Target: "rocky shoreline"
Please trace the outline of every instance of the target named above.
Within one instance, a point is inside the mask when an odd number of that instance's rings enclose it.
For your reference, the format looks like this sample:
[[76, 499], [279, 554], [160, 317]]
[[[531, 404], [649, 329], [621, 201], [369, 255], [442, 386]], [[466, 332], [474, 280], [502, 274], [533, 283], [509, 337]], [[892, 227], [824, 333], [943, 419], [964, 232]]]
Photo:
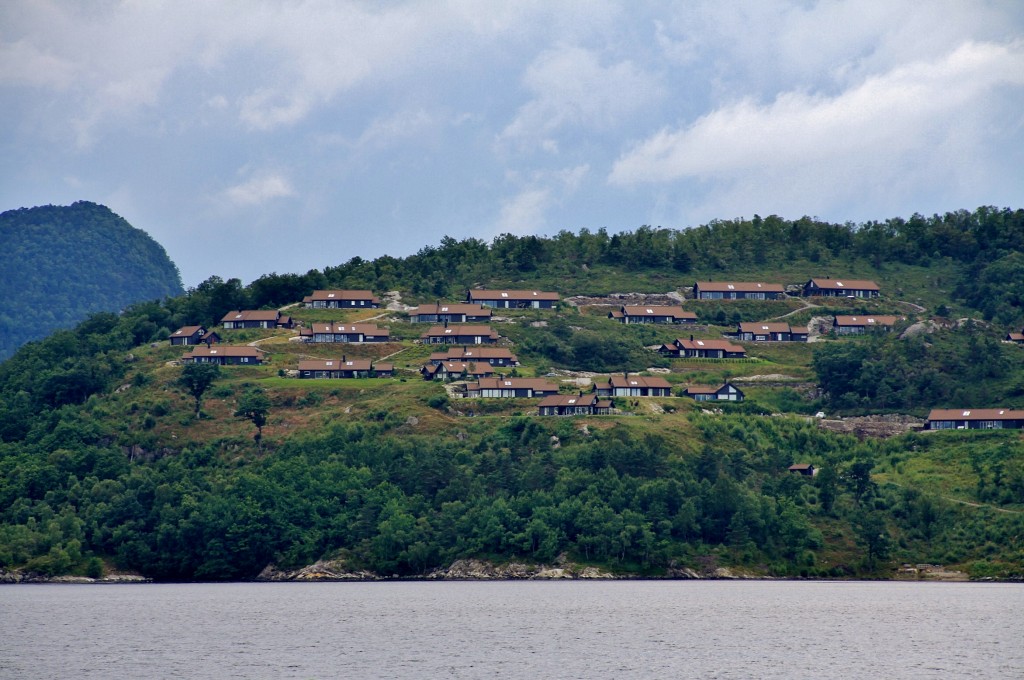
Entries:
[[152, 579], [137, 574], [117, 573], [110, 574], [97, 578], [69, 575], [51, 576], [30, 572], [0, 570], [0, 584], [113, 584], [136, 583], [153, 583]]

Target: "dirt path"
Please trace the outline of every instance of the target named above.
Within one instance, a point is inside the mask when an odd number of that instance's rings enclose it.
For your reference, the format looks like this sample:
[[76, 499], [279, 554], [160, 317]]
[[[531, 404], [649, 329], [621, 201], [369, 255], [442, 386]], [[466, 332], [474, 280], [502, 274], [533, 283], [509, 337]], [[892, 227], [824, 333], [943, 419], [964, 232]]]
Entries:
[[804, 311], [808, 309], [813, 308], [819, 307], [819, 305], [810, 302], [805, 299], [801, 299], [801, 302], [805, 305], [802, 307], [777, 317], [771, 318], [766, 321], [775, 321], [780, 320]]

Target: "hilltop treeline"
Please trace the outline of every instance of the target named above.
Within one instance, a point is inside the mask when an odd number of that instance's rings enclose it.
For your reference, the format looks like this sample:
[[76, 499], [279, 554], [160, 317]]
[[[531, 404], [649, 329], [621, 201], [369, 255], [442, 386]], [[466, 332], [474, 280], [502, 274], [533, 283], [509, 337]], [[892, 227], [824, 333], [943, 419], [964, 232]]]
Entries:
[[178, 295], [183, 292], [178, 271], [161, 246], [143, 231], [135, 228], [104, 206], [82, 201], [69, 206], [47, 206], [9, 211], [0, 214], [0, 295], [0, 360], [9, 356], [27, 340], [41, 338], [58, 328], [69, 328], [97, 311], [116, 312], [135, 302]]
[[[604, 267], [626, 272], [659, 271], [678, 280], [681, 275], [706, 276], [740, 268], [769, 269], [769, 265], [799, 261], [855, 271], [895, 263], [922, 265], [947, 258], [960, 266], [955, 295], [965, 304], [981, 311], [987, 319], [1010, 325], [1024, 317], [1024, 223], [1024, 211], [983, 207], [972, 212], [961, 211], [928, 217], [894, 218], [879, 222], [834, 224], [808, 218], [786, 220], [776, 216], [746, 220], [722, 220], [682, 231], [644, 226], [630, 232], [610, 234], [605, 230], [562, 231], [552, 237], [501, 235], [490, 243], [474, 238], [459, 240], [449, 237], [406, 258], [383, 256], [370, 261], [357, 256], [340, 265], [300, 274], [268, 274], [245, 286], [238, 280], [213, 277], [188, 292], [181, 306], [196, 322], [215, 323], [228, 309], [274, 307], [296, 302], [316, 288], [367, 288], [378, 292], [397, 290], [415, 300], [462, 299], [467, 289], [481, 284], [510, 287], [525, 280], [545, 283], [567, 294], [606, 293], [610, 291], [587, 289], [594, 284], [581, 272]], [[579, 289], [564, 291], [567, 280]]]

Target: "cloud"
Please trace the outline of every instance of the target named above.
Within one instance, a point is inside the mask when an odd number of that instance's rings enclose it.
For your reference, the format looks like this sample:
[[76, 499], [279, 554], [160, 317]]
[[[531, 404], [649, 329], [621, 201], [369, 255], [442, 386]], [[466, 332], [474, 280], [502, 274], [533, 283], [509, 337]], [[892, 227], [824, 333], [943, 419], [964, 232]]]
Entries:
[[539, 171], [531, 174], [528, 180], [522, 181], [516, 173], [511, 173], [509, 179], [526, 186], [514, 196], [502, 201], [500, 213], [493, 230], [493, 235], [508, 233], [520, 235], [541, 233], [547, 223], [547, 214], [550, 209], [562, 203], [579, 189], [590, 169], [587, 164], [555, 171]]
[[[646, 183], [667, 183], [686, 178], [729, 179], [740, 183], [769, 176], [781, 178], [810, 166], [820, 169], [816, 186], [827, 192], [837, 170], [847, 164], [876, 166], [884, 174], [885, 160], [922, 152], [940, 140], [954, 135], [990, 114], [982, 102], [1002, 87], [1017, 88], [1024, 84], [1024, 51], [1021, 44], [966, 43], [942, 58], [899, 66], [882, 75], [872, 76], [832, 97], [797, 91], [784, 92], [767, 105], [747, 99], [714, 110], [682, 129], [662, 129], [620, 156], [607, 179], [612, 185], [627, 186]], [[870, 174], [861, 181], [877, 181], [878, 174]]]
[[240, 184], [230, 187], [223, 192], [223, 196], [227, 201], [236, 206], [254, 206], [263, 204], [273, 199], [291, 197], [296, 195], [288, 179], [280, 174], [273, 173], [259, 175]]
[[601, 130], [613, 126], [643, 107], [652, 105], [664, 95], [657, 80], [628, 59], [604, 66], [595, 51], [579, 47], [561, 46], [543, 52], [530, 64], [523, 77], [523, 85], [534, 97], [519, 109], [513, 121], [506, 126], [498, 138], [500, 142], [514, 141], [529, 146], [536, 145], [547, 151], [557, 151], [557, 144], [549, 137], [561, 128], [573, 126]]

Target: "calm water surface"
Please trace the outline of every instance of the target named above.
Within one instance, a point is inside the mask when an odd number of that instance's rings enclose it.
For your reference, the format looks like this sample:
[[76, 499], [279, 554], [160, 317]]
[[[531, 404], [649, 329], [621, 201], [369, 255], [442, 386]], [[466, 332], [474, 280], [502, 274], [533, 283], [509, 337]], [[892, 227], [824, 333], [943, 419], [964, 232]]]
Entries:
[[0, 586], [0, 678], [721, 678], [1024, 678], [1024, 586], [1008, 584], [952, 584], [791, 582], [572, 582], [355, 583], [186, 585]]

